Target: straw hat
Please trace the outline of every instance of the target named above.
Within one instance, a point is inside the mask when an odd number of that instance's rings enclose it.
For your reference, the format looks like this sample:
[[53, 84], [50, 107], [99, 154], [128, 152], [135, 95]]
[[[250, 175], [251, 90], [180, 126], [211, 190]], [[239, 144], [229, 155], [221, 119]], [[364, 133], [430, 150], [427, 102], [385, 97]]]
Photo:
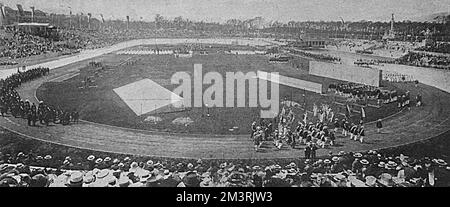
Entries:
[[89, 161], [93, 161], [95, 158], [95, 156], [93, 155], [89, 155], [91, 156], [88, 156], [87, 160]]
[[443, 159], [433, 159], [432, 161], [437, 164], [441, 166], [446, 166], [447, 165], [447, 161], [446, 163]]
[[387, 173], [384, 173], [380, 175], [380, 179], [378, 180], [379, 182], [380, 183], [385, 186], [392, 186], [393, 184], [392, 176], [391, 175]]
[[93, 171], [90, 171], [86, 173], [83, 177], [83, 181], [86, 185], [87, 184], [91, 183], [95, 181], [95, 179]]
[[357, 158], [361, 158], [362, 156], [362, 154], [360, 153], [355, 153], [353, 156]]
[[107, 169], [102, 169], [104, 170], [100, 170], [96, 175], [96, 176], [98, 179], [102, 179], [108, 176], [109, 174], [109, 170]]
[[80, 171], [76, 171], [72, 173], [71, 174], [68, 180], [68, 185], [73, 187], [77, 186], [81, 187], [81, 186], [83, 182], [83, 175], [84, 177], [83, 173], [79, 172]]
[[95, 163], [98, 164], [99, 164], [104, 160], [101, 158], [97, 158], [99, 159], [96, 159]]
[[339, 160], [339, 158], [335, 156], [333, 157], [332, 158], [333, 163], [334, 162], [338, 162]]
[[43, 158], [46, 160], [48, 160], [52, 159], [52, 156], [51, 155], [47, 155]]
[[106, 157], [104, 160], [104, 162], [108, 162], [112, 160], [111, 159], [110, 157]]
[[368, 165], [370, 163], [365, 159], [363, 159], [359, 162], [364, 165]]
[[386, 168], [389, 169], [395, 169], [397, 167], [397, 163], [396, 163], [393, 161], [388, 161], [387, 165], [386, 163]]
[[153, 164], [154, 164], [152, 160], [149, 160], [145, 163], [149, 166], [153, 166]]

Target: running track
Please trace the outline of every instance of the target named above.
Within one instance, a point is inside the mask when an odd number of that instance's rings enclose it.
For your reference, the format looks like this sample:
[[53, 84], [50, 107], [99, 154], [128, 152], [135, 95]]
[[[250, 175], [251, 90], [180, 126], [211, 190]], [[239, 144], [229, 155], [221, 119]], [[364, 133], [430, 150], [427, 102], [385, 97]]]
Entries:
[[[252, 143], [248, 135], [225, 135], [221, 136], [205, 135], [173, 134], [127, 129], [87, 122], [67, 126], [33, 127], [27, 127], [26, 120], [10, 117], [0, 118], [0, 126], [28, 137], [48, 142], [85, 149], [126, 154], [161, 157], [220, 159], [248, 159], [271, 158], [290, 158], [303, 157], [303, 146], [293, 149], [286, 147], [278, 152], [271, 143], [266, 143], [261, 153], [254, 152]], [[407, 88], [414, 94], [420, 92], [427, 105], [420, 109], [414, 108], [410, 111], [404, 111], [391, 117], [384, 121], [384, 134], [374, 134], [375, 128], [374, 123], [366, 125], [366, 142], [362, 144], [339, 136], [337, 140], [338, 145], [327, 149], [318, 150], [318, 156], [327, 155], [331, 150], [334, 154], [340, 151], [361, 151], [391, 147], [428, 139], [447, 131], [450, 127], [450, 107], [446, 107], [450, 101], [450, 94], [433, 87], [421, 84], [417, 88], [412, 85], [398, 85]], [[51, 67], [51, 75], [25, 84], [18, 90], [23, 98], [36, 101], [35, 94], [36, 89], [44, 82], [75, 72], [81, 67], [86, 65], [89, 59], [121, 49], [141, 44], [162, 44], [168, 40], [138, 40], [120, 44], [94, 51], [85, 52], [79, 55], [45, 63], [39, 65]], [[219, 43], [229, 43], [236, 40], [220, 40]], [[185, 39], [177, 39], [176, 42], [184, 42], [191, 41]], [[249, 42], [241, 41], [242, 45]], [[200, 40], [191, 40], [197, 42]]]

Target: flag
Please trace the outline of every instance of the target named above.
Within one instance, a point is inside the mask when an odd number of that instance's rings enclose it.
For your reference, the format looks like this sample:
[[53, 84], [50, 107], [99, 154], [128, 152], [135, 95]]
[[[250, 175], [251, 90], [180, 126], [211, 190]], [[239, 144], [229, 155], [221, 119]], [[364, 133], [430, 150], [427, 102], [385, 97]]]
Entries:
[[362, 118], [366, 118], [366, 116], [365, 112], [364, 107], [361, 107], [361, 114]]
[[305, 112], [304, 116], [303, 121], [306, 125], [307, 122], [307, 112]]
[[102, 21], [102, 23], [106, 23], [105, 22], [104, 18], [102, 14], [100, 14]]
[[313, 116], [316, 117], [317, 115], [317, 111], [318, 109], [316, 104], [314, 102], [313, 109]]
[[332, 122], [334, 118], [334, 112], [330, 112], [331, 115], [329, 121]]
[[349, 105], [347, 103], [346, 107], [347, 111], [346, 115], [348, 116], [346, 117], [350, 117], [351, 113], [351, 110]]

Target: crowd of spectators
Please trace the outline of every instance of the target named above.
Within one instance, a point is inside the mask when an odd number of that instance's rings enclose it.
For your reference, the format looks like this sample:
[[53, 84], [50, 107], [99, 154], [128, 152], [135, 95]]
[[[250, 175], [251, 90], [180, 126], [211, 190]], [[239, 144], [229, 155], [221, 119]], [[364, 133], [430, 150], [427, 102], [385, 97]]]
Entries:
[[421, 51], [432, 52], [439, 53], [443, 53], [450, 54], [450, 43], [442, 42], [444, 43], [438, 43], [433, 45], [420, 47], [415, 50]]
[[199, 159], [195, 160], [150, 159], [142, 157], [96, 157], [92, 155], [85, 157], [74, 157], [66, 156], [63, 160], [54, 158], [50, 155], [40, 155], [33, 153], [4, 154], [0, 152], [0, 187], [416, 187], [449, 186], [450, 169], [445, 160], [441, 159], [425, 157], [416, 158], [401, 154], [395, 155], [370, 150], [366, 152], [342, 152], [322, 158], [269, 161], [252, 161], [246, 160], [220, 161]]
[[70, 48], [68, 48], [67, 44], [58, 44], [51, 39], [37, 36], [25, 33], [18, 30], [9, 31], [10, 35], [6, 37], [0, 39], [0, 58], [6, 58], [15, 59], [44, 54], [52, 52], [61, 52]]
[[399, 64], [409, 65], [423, 67], [428, 67], [440, 69], [450, 70], [450, 56], [425, 53], [417, 52], [409, 52], [409, 53], [402, 57], [396, 60], [395, 62]]

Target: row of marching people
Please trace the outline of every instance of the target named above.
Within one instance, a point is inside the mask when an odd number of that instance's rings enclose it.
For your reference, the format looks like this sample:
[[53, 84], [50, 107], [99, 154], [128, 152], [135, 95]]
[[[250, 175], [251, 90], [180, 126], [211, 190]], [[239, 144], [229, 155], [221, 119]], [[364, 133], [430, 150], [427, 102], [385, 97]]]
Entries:
[[[281, 150], [286, 145], [296, 149], [296, 146], [300, 144], [307, 145], [313, 145], [322, 148], [335, 145], [336, 139], [335, 132], [329, 129], [325, 123], [323, 122], [329, 119], [319, 119], [314, 125], [312, 122], [306, 123], [306, 119], [299, 121], [295, 121], [295, 115], [291, 109], [287, 110], [283, 109], [278, 117], [268, 123], [262, 122], [259, 125], [255, 122], [252, 123], [252, 132], [251, 137], [254, 142], [255, 151], [258, 151], [264, 141], [272, 141], [276, 149]], [[277, 127], [273, 130], [275, 124]], [[316, 113], [320, 115], [320, 112]]]
[[49, 125], [50, 122], [66, 125], [72, 122], [77, 122], [79, 115], [75, 110], [69, 112], [58, 108], [53, 107], [41, 101], [38, 105], [27, 100], [23, 100], [15, 89], [21, 85], [21, 84], [49, 74], [49, 68], [43, 68], [39, 68], [31, 69], [24, 72], [19, 71], [3, 80], [0, 80], [0, 114], [4, 116], [9, 113], [16, 118], [23, 118], [27, 120], [29, 126], [35, 126], [38, 121], [43, 125]]

